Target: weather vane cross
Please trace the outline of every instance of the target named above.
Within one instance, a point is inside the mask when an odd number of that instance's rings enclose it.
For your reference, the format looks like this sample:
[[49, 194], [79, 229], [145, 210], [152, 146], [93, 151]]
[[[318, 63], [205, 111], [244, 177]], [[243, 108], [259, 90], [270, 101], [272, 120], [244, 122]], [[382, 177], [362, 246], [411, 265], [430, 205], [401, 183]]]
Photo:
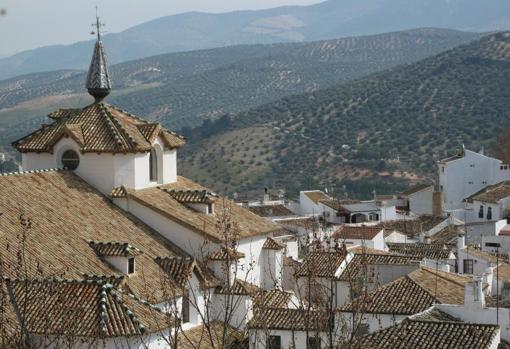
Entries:
[[95, 32], [94, 30], [90, 33], [93, 35], [97, 34], [97, 38], [99, 42], [101, 39], [101, 33], [102, 35], [101, 27], [104, 27], [105, 25], [105, 24], [100, 22], [100, 19], [98, 13], [98, 7], [96, 4], [96, 22], [92, 24], [92, 27], [95, 27]]

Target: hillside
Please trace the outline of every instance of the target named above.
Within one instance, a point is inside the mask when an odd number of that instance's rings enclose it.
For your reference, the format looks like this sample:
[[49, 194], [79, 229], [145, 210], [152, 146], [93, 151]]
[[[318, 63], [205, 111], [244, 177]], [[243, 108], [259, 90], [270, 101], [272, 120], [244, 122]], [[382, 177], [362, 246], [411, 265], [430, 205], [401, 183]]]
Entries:
[[[213, 14], [194, 12], [164, 17], [141, 24], [120, 33], [105, 35], [104, 40], [108, 49], [111, 63], [117, 63], [164, 53], [203, 49], [244, 44], [260, 44], [325, 40], [332, 38], [375, 34], [421, 27], [438, 27], [477, 32], [510, 29], [510, 2], [506, 0], [479, 1], [475, 0], [330, 0], [310, 6], [291, 6], [255, 11], [241, 11], [219, 14]], [[0, 60], [0, 79], [29, 73], [62, 69], [86, 69], [93, 42], [88, 41], [67, 45], [49, 46], [23, 52]]]
[[[475, 34], [439, 29], [418, 29], [407, 31], [362, 37], [338, 39], [311, 43], [237, 46], [225, 48], [162, 55], [112, 66], [114, 89], [109, 101], [145, 117], [159, 120], [174, 129], [199, 125], [203, 120], [220, 116], [226, 113], [240, 112], [292, 94], [301, 93], [327, 87], [401, 64], [410, 63], [449, 49], [479, 37]], [[0, 129], [35, 117], [39, 117], [55, 108], [84, 106], [90, 98], [84, 91], [85, 72], [69, 70], [44, 73], [36, 73], [0, 81]]]
[[508, 87], [510, 79], [510, 33], [498, 33], [407, 66], [398, 67], [344, 84], [313, 92], [289, 97], [232, 117], [226, 117], [191, 132], [190, 144], [181, 158], [180, 170], [222, 192], [257, 190], [264, 186], [284, 187], [291, 191], [322, 186], [337, 186], [340, 192], [346, 184], [348, 192], [369, 195], [374, 187], [380, 194], [390, 187], [402, 187], [404, 180], [433, 176], [435, 172], [434, 161], [457, 149], [463, 144], [472, 149], [488, 148], [497, 134], [510, 124], [510, 91]]

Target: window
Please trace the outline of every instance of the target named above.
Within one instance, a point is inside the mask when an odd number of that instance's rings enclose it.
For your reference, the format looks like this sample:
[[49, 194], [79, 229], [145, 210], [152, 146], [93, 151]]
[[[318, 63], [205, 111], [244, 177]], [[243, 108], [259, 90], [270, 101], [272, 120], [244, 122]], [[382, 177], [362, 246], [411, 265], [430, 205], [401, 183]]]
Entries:
[[268, 338], [266, 348], [269, 349], [281, 349], [281, 336], [268, 336]]
[[214, 207], [212, 203], [208, 203], [207, 208], [207, 214], [213, 214], [214, 212]]
[[443, 185], [440, 185], [439, 189], [440, 187], [440, 192], [443, 192]]
[[190, 303], [188, 294], [183, 296], [182, 305], [182, 319], [183, 323], [191, 322], [190, 321]]
[[157, 155], [155, 150], [153, 149], [152, 149], [149, 156], [149, 163], [150, 181], [154, 182], [157, 181], [157, 174], [158, 170], [157, 161]]
[[444, 173], [445, 171], [445, 167], [443, 166], [441, 166], [441, 172]]
[[136, 258], [132, 257], [128, 259], [128, 274], [133, 274], [135, 271], [135, 259]]
[[487, 217], [486, 215], [487, 220], [491, 220], [492, 218], [492, 207], [488, 207], [487, 212]]
[[320, 349], [320, 338], [318, 337], [309, 337], [308, 340], [308, 349]]
[[485, 217], [484, 216], [484, 207], [481, 205], [479, 209], [478, 217], [481, 218]]
[[63, 154], [61, 159], [62, 165], [66, 168], [70, 170], [74, 170], [78, 168], [80, 162], [79, 155], [73, 150], [68, 150], [63, 153]]
[[365, 323], [360, 323], [362, 324], [359, 324], [357, 329], [356, 330], [356, 336], [363, 336], [369, 334], [370, 327], [369, 324]]
[[474, 168], [476, 166], [474, 164], [470, 164], [470, 167]]
[[463, 270], [465, 274], [473, 274], [473, 260], [471, 259], [465, 259], [463, 262]]

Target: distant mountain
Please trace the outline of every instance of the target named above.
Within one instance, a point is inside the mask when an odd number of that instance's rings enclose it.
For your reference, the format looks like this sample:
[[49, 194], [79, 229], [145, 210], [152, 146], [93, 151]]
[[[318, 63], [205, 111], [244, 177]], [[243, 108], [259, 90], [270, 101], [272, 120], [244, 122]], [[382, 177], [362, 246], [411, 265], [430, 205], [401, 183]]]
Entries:
[[[105, 35], [104, 40], [109, 52], [109, 58], [112, 63], [117, 63], [158, 54], [243, 44], [262, 44], [282, 42], [297, 42], [322, 40], [343, 37], [375, 34], [421, 27], [436, 27], [478, 32], [495, 30], [510, 29], [510, 2], [506, 0], [330, 0], [315, 5], [307, 6], [291, 6], [255, 11], [242, 11], [220, 14], [213, 14], [194, 12], [160, 18], [131, 28], [120, 33]], [[88, 41], [67, 45], [49, 46], [23, 52], [0, 60], [0, 79], [28, 73], [61, 69], [84, 69], [88, 63], [93, 41]]]
[[289, 191], [325, 186], [369, 196], [374, 188], [380, 193], [403, 185], [404, 181], [424, 177], [432, 177], [435, 172], [435, 161], [463, 145], [471, 149], [489, 148], [497, 134], [510, 125], [510, 33], [498, 33], [410, 65], [397, 67], [350, 82], [321, 90], [285, 98], [237, 115], [223, 118], [192, 131], [189, 144], [180, 158], [180, 170], [193, 178], [224, 192], [257, 190], [265, 186], [285, 188]]
[[[294, 94], [317, 90], [402, 64], [407, 64], [452, 48], [480, 37], [476, 34], [440, 29], [419, 29], [401, 32], [307, 43], [235, 46], [223, 48], [161, 55], [116, 65], [111, 68], [114, 87], [113, 95], [107, 100], [136, 114], [161, 121], [173, 129], [197, 126], [207, 119], [213, 119], [228, 113], [240, 112]], [[84, 88], [85, 72], [67, 70], [44, 73], [36, 73], [0, 81], [0, 127], [12, 125], [37, 116], [42, 116], [53, 108], [82, 106], [91, 100]]]

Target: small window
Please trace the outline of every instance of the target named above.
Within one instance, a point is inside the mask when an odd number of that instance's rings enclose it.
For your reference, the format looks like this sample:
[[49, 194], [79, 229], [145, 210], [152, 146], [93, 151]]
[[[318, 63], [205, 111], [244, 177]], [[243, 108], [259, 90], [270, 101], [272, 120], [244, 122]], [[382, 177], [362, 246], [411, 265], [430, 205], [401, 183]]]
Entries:
[[444, 173], [445, 171], [445, 167], [443, 166], [441, 166], [441, 172]]
[[319, 337], [309, 337], [308, 340], [308, 349], [320, 349], [321, 347], [321, 342]]
[[473, 274], [473, 260], [471, 259], [466, 259], [464, 260], [463, 261], [463, 268], [464, 274]]
[[468, 184], [472, 185], [474, 182], [473, 181], [469, 181]]
[[157, 157], [156, 153], [154, 149], [152, 149], [149, 156], [149, 167], [150, 181], [153, 182], [157, 181], [157, 170], [158, 172], [157, 163]]
[[282, 349], [281, 346], [281, 336], [268, 336], [268, 338], [266, 348], [271, 349]]
[[492, 207], [488, 207], [487, 212], [487, 217], [486, 215], [487, 220], [491, 220], [492, 218]]
[[478, 217], [481, 218], [485, 217], [484, 216], [484, 207], [481, 205], [479, 209]]
[[183, 296], [182, 305], [182, 321], [185, 323], [190, 322], [190, 303], [188, 294]]
[[136, 258], [132, 257], [128, 259], [128, 274], [133, 274], [135, 271], [135, 259]]
[[443, 185], [440, 185], [439, 190], [440, 188], [440, 192], [443, 192]]
[[73, 150], [68, 150], [63, 153], [61, 160], [63, 166], [67, 169], [72, 170], [76, 170], [78, 167], [80, 162], [79, 155]]
[[360, 323], [362, 324], [359, 324], [357, 329], [356, 330], [356, 336], [363, 336], [369, 334], [370, 327], [369, 324], [365, 323]]
[[214, 207], [212, 203], [209, 203], [207, 206], [207, 214], [213, 214], [214, 212]]
[[474, 168], [475, 166], [475, 164], [470, 164], [470, 167]]

